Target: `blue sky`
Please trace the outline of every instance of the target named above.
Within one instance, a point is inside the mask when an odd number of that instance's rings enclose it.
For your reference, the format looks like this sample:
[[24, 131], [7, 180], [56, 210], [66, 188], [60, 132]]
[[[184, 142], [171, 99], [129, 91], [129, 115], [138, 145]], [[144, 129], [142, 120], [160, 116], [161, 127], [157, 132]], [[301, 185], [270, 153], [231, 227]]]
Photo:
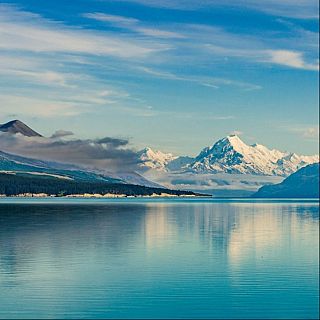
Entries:
[[16, 117], [23, 120], [35, 129], [48, 136], [58, 129], [71, 130], [77, 137], [92, 138], [107, 136], [129, 138], [133, 147], [140, 148], [147, 146], [173, 153], [194, 155], [203, 147], [232, 132], [238, 132], [247, 143], [257, 142], [271, 147], [301, 153], [310, 154], [318, 152], [318, 85], [319, 81], [318, 32], [318, 0], [267, 0], [253, 1], [205, 0], [201, 1], [181, 0], [124, 0], [112, 1], [104, 0], [50, 1], [22, 0], [0, 2], [0, 87], [1, 123]]

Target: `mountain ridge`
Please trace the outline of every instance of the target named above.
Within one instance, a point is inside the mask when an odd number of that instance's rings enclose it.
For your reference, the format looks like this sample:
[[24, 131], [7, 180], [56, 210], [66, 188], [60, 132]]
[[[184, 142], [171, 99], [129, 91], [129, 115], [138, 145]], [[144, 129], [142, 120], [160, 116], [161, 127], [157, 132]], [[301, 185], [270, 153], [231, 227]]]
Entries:
[[[133, 184], [159, 188], [164, 186], [171, 189], [182, 190], [191, 190], [197, 192], [204, 191], [213, 195], [228, 196], [251, 195], [264, 185], [278, 183], [294, 172], [307, 165], [319, 161], [319, 156], [303, 156], [288, 152], [284, 152], [274, 149], [270, 149], [260, 144], [247, 145], [238, 135], [230, 135], [219, 140], [209, 146], [202, 149], [196, 157], [182, 156], [176, 156], [171, 153], [166, 153], [146, 148], [136, 153], [141, 164], [139, 169], [134, 172], [126, 172], [125, 167], [122, 172], [113, 173], [106, 170], [109, 168], [90, 168], [51, 161], [45, 161], [21, 157], [11, 154], [0, 153], [0, 171], [21, 174], [21, 172], [30, 172], [34, 175], [51, 176], [57, 176], [61, 179], [100, 180], [104, 180], [109, 182], [116, 181], [129, 184]], [[17, 134], [14, 130], [6, 133]], [[16, 132], [22, 134], [24, 132]]]
[[259, 198], [319, 198], [319, 163], [315, 163], [307, 166], [300, 169], [296, 172], [292, 174], [279, 184], [270, 185], [261, 187], [252, 197]]
[[194, 158], [189, 158], [179, 167], [175, 166], [173, 170], [170, 165], [173, 161], [177, 163], [180, 158], [187, 158], [185, 157], [175, 157], [170, 154], [165, 154], [159, 151], [152, 151], [154, 155], [160, 152], [165, 159], [172, 157], [171, 161], [162, 162], [161, 158], [156, 159], [153, 157], [153, 163], [157, 162], [157, 166], [153, 167], [149, 165], [149, 160], [145, 157], [140, 159], [144, 162], [144, 166], [152, 169], [163, 170], [168, 172], [177, 171], [200, 173], [206, 174], [211, 173], [249, 174], [260, 175], [273, 175], [286, 177], [299, 169], [309, 164], [319, 161], [319, 156], [316, 155], [312, 156], [298, 155], [294, 153], [284, 152], [274, 149], [270, 149], [260, 144], [256, 144], [248, 145], [241, 140], [237, 135], [230, 135], [219, 140], [211, 146], [203, 148], [199, 154]]

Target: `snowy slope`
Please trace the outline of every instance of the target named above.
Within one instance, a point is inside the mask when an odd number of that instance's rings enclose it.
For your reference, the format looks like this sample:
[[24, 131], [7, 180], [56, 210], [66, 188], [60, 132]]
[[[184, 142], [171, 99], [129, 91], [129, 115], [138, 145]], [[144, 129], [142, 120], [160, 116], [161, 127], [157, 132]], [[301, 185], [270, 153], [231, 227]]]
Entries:
[[273, 149], [271, 150], [264, 146], [259, 144], [248, 145], [235, 135], [231, 135], [220, 140], [211, 146], [203, 149], [196, 158], [186, 157], [176, 157], [171, 154], [167, 154], [147, 148], [140, 153], [140, 158], [143, 162], [143, 166], [152, 169], [165, 172], [187, 172], [199, 174], [217, 173], [262, 175], [279, 176], [285, 177], [305, 166], [319, 161], [319, 156], [301, 156], [293, 153], [283, 152]]
[[168, 164], [177, 158], [170, 153], [164, 153], [160, 151], [156, 151], [151, 149], [152, 148], [147, 147], [139, 152], [139, 154], [138, 154], [143, 166], [150, 169], [161, 170], [166, 171], [167, 169]]
[[211, 146], [203, 149], [196, 158], [186, 157], [177, 157], [147, 148], [147, 152], [141, 152], [143, 165], [146, 169], [143, 174], [146, 178], [166, 187], [174, 189], [188, 190], [205, 192], [214, 196], [225, 196], [229, 197], [238, 196], [250, 196], [262, 186], [279, 183], [286, 177], [296, 171], [305, 166], [319, 161], [319, 156], [302, 156], [292, 153], [275, 150], [271, 150], [264, 146], [259, 144], [248, 145], [241, 140], [238, 136], [233, 135], [221, 139]]
[[286, 176], [309, 164], [319, 161], [319, 156], [300, 156], [296, 154], [278, 151], [278, 150], [271, 150], [260, 144], [246, 145], [237, 135], [232, 135], [220, 140], [212, 146], [206, 148], [197, 156], [195, 160], [188, 168], [193, 172], [210, 173], [215, 173], [222, 172], [229, 173], [246, 174], [267, 175]]

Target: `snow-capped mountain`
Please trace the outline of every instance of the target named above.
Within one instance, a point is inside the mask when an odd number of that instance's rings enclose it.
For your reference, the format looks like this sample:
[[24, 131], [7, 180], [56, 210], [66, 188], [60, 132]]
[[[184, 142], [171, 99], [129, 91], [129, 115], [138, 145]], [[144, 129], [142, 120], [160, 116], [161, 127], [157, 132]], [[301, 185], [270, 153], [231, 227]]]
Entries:
[[138, 154], [144, 168], [145, 167], [151, 169], [161, 170], [166, 171], [167, 169], [168, 164], [178, 158], [174, 156], [170, 153], [164, 153], [160, 151], [156, 151], [151, 149], [152, 148], [147, 147], [139, 152]]
[[216, 142], [213, 146], [203, 149], [200, 154], [196, 157], [194, 162], [189, 165], [188, 169], [195, 172], [206, 173], [218, 173], [223, 172], [227, 173], [248, 174], [265, 175], [288, 176], [302, 167], [319, 161], [319, 156], [300, 156], [294, 153], [282, 152], [275, 149], [271, 150], [264, 146], [259, 144], [247, 145], [237, 135], [231, 135]]
[[283, 152], [273, 149], [271, 150], [264, 146], [259, 144], [248, 145], [235, 135], [230, 135], [218, 141], [211, 146], [203, 149], [196, 158], [186, 157], [176, 157], [171, 154], [166, 154], [159, 151], [155, 152], [148, 148], [141, 152], [140, 158], [145, 167], [167, 172], [187, 172], [200, 174], [217, 173], [242, 174], [267, 175], [274, 176], [288, 176], [302, 167], [319, 161], [319, 156], [301, 156], [294, 153]]
[[164, 153], [160, 151], [151, 149], [152, 148], [148, 147], [138, 152], [138, 153], [142, 168], [147, 169], [155, 170], [161, 172], [171, 172], [180, 171], [194, 161], [194, 158], [187, 156], [175, 156], [170, 153]]
[[[0, 151], [0, 171], [20, 174], [24, 172], [45, 176], [49, 175], [65, 179], [93, 181], [91, 180], [113, 181], [155, 187], [160, 185], [173, 189], [190, 190], [198, 192], [204, 192], [218, 196], [247, 196], [252, 194], [264, 185], [279, 183], [286, 177], [309, 164], [319, 162], [319, 156], [301, 156], [293, 153], [271, 150], [260, 144], [247, 145], [237, 135], [232, 135], [219, 140], [211, 146], [204, 148], [197, 157], [181, 156], [176, 156], [170, 153], [165, 153], [146, 148], [137, 154], [141, 163], [141, 171], [135, 172], [120, 172], [112, 173], [104, 169], [90, 168], [61, 163], [40, 160], [17, 156]], [[0, 126], [0, 131], [5, 131], [0, 136], [8, 134], [17, 134], [42, 138], [39, 134], [20, 121], [16, 120]]]

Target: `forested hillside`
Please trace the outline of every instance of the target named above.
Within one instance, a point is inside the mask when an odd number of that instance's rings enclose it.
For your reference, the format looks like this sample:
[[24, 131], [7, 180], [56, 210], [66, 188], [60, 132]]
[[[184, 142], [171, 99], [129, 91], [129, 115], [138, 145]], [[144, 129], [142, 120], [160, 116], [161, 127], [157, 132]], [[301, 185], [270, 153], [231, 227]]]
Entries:
[[95, 194], [124, 194], [130, 196], [136, 196], [140, 195], [142, 196], [165, 193], [172, 195], [196, 195], [195, 193], [186, 191], [172, 190], [161, 188], [152, 188], [138, 185], [114, 183], [96, 182], [85, 182], [61, 179], [52, 177], [38, 176], [36, 177], [30, 174], [10, 174], [0, 173], [0, 194], [8, 196], [12, 196], [21, 194], [30, 193], [34, 194], [45, 193], [49, 195], [63, 196], [73, 194], [82, 194], [86, 193]]

